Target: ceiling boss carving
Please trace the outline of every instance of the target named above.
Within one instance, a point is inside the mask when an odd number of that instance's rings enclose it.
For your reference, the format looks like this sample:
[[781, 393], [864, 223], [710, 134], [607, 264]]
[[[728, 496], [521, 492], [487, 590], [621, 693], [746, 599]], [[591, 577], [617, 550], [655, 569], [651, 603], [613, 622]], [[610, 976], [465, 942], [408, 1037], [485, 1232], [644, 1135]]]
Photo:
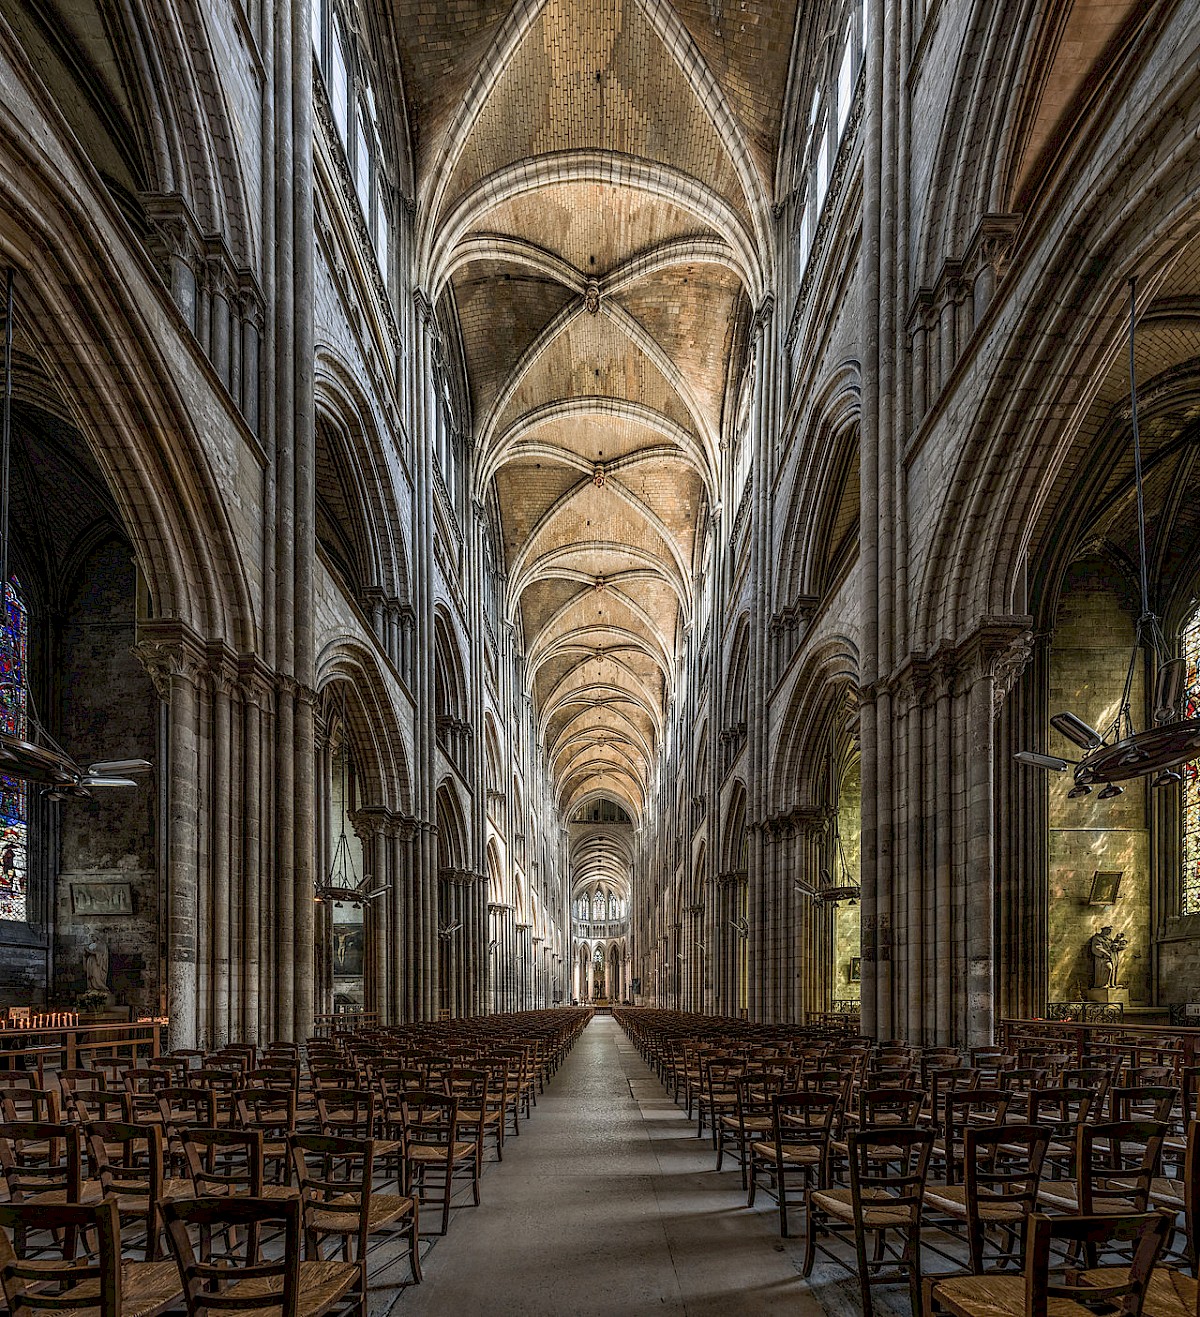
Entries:
[[482, 498], [494, 481], [501, 517], [510, 619], [522, 624], [544, 749], [565, 811], [602, 793], [640, 818], [690, 607], [698, 545], [719, 492], [722, 420], [733, 411], [738, 372], [728, 369], [764, 291], [771, 260], [770, 192], [795, 14], [794, 5], [763, 6], [753, 32], [731, 49], [718, 37], [709, 6], [653, 0], [551, 0], [517, 5], [394, 0], [407, 92], [419, 127], [418, 244], [427, 259], [424, 285], [454, 300], [462, 337]]

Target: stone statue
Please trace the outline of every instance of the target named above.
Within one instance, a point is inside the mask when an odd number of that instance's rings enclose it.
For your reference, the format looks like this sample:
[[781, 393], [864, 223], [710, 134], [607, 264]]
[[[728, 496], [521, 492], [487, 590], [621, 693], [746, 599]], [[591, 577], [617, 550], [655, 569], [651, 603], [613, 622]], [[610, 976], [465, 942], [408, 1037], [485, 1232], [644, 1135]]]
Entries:
[[103, 940], [94, 934], [84, 948], [84, 966], [88, 990], [105, 993], [106, 998], [112, 994], [108, 983], [109, 965], [109, 955], [107, 947]]
[[1128, 940], [1123, 933], [1114, 934], [1111, 925], [1106, 925], [1089, 940], [1089, 949], [1093, 959], [1094, 987], [1102, 989], [1116, 988], [1118, 984], [1118, 968], [1120, 952], [1128, 945]]

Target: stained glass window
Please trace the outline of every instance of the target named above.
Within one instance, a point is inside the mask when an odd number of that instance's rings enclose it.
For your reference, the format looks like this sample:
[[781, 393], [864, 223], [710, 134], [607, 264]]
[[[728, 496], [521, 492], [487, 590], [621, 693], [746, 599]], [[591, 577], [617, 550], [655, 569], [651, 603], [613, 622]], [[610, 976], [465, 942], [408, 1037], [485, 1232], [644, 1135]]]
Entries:
[[[1200, 761], [1193, 761], [1183, 766], [1183, 836], [1181, 913], [1186, 914], [1200, 913]], [[1187, 665], [1184, 718], [1200, 718], [1200, 608], [1185, 625], [1182, 638], [1182, 653]]]
[[[26, 782], [0, 775], [0, 919], [24, 921], [26, 916], [28, 813], [27, 787]], [[5, 587], [5, 612], [0, 634], [0, 732], [23, 739], [27, 736], [27, 703], [26, 670], [28, 622], [26, 609], [19, 593], [19, 584], [14, 580]]]

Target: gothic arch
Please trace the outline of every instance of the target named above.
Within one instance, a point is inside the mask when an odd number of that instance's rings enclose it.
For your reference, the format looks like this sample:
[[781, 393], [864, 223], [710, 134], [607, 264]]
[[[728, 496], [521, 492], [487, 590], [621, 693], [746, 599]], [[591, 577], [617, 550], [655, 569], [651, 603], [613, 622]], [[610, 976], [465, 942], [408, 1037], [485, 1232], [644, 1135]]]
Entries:
[[436, 713], [439, 718], [464, 719], [467, 709], [465, 669], [453, 622], [444, 609], [438, 608], [434, 615], [434, 664]]
[[[353, 380], [350, 369], [327, 348], [318, 348], [313, 372], [317, 418], [318, 498], [331, 503], [330, 512], [343, 511], [355, 560], [351, 565], [363, 595], [375, 594], [404, 603], [409, 602], [409, 574], [406, 549], [400, 529], [403, 520], [386, 451], [368, 401]], [[337, 494], [327, 483], [336, 480]]]
[[[1119, 369], [1126, 331], [1127, 293], [1122, 281], [1132, 271], [1142, 274], [1142, 305], [1147, 308], [1186, 247], [1200, 231], [1200, 144], [1185, 134], [1169, 107], [1200, 95], [1200, 75], [1192, 67], [1156, 76], [1154, 112], [1120, 125], [1119, 141], [1099, 144], [1108, 172], [1087, 182], [1087, 205], [1074, 210], [1074, 223], [1056, 234], [1018, 276], [1003, 351], [997, 353], [928, 543], [915, 598], [922, 600], [914, 640], [931, 650], [940, 638], [966, 635], [976, 620], [1021, 612], [1028, 555], [1043, 533], [1054, 482], [1074, 442], [1089, 398], [1109, 371]], [[1104, 270], [1072, 266], [1069, 252], [1104, 251]], [[1040, 280], [1038, 272], [1050, 268], [1074, 271], [1058, 281]], [[1031, 341], [1044, 345], [1041, 352], [1029, 353]], [[1188, 269], [1188, 287], [1197, 282]]]
[[722, 837], [722, 855], [723, 873], [743, 872], [746, 868], [747, 830], [747, 792], [744, 784], [740, 779], [735, 781], [727, 806], [725, 826]]
[[743, 615], [736, 624], [730, 649], [726, 681], [725, 720], [726, 729], [746, 728], [749, 708], [750, 636], [749, 615]]
[[788, 510], [782, 541], [782, 562], [776, 584], [776, 604], [780, 609], [793, 606], [799, 598], [821, 598], [831, 586], [836, 569], [843, 564], [857, 535], [858, 520], [861, 395], [860, 372], [856, 362], [843, 362], [826, 383], [794, 445], [797, 456], [785, 506]]
[[856, 702], [858, 683], [858, 658], [856, 646], [845, 636], [829, 640], [808, 655], [796, 679], [773, 757], [771, 773], [770, 813], [780, 815], [798, 807], [809, 808], [825, 804], [828, 754], [832, 736], [844, 729], [847, 718]]
[[[23, 176], [16, 192], [0, 177], [0, 260], [17, 268], [17, 334], [22, 353], [39, 359], [41, 379], [58, 396], [58, 406], [87, 444], [117, 508], [122, 529], [130, 538], [153, 599], [156, 618], [183, 623], [203, 638], [222, 639], [239, 653], [255, 649], [260, 628], [239, 543], [185, 388], [137, 298], [114, 267], [106, 279], [95, 278], [95, 251], [120, 246], [100, 217], [84, 214], [68, 181], [44, 159]], [[11, 145], [36, 159], [38, 153], [11, 115], [2, 119]], [[49, 222], [59, 237], [50, 260], [38, 235]], [[125, 251], [127, 265], [137, 268], [137, 258]]]
[[468, 867], [470, 850], [469, 835], [464, 808], [458, 790], [452, 780], [447, 777], [439, 786], [436, 793], [437, 853], [439, 870], [444, 874], [465, 872]]
[[318, 655], [315, 680], [327, 713], [345, 697], [346, 719], [360, 772], [372, 803], [407, 816], [413, 812], [412, 783], [406, 750], [406, 738], [397, 719], [390, 686], [372, 650], [356, 638], [345, 636], [330, 640]]

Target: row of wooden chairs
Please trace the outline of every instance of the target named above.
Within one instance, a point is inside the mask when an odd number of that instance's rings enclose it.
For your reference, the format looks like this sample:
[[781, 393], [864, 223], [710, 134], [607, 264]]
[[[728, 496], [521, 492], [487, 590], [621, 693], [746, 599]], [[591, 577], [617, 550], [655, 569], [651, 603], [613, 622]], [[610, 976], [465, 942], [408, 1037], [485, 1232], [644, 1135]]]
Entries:
[[[477, 1205], [485, 1138], [498, 1148], [503, 1135], [507, 1080], [491, 1091], [492, 1075], [523, 1074], [531, 1054], [514, 1019], [492, 1033], [478, 1027], [477, 1066], [417, 1068], [428, 1089], [404, 1084], [372, 1045], [363, 1060], [356, 1038], [338, 1039], [334, 1049], [367, 1087], [353, 1090], [312, 1083], [309, 1059], [300, 1050], [195, 1054], [160, 1058], [170, 1065], [109, 1064], [46, 1078], [47, 1088], [33, 1088], [33, 1074], [0, 1090], [1, 1115], [41, 1118], [0, 1122], [0, 1157], [8, 1206], [38, 1223], [38, 1229], [15, 1226], [6, 1246], [19, 1263], [26, 1238], [44, 1239], [55, 1211], [86, 1212], [104, 1204], [116, 1212], [118, 1251], [123, 1227], [143, 1258], [111, 1317], [154, 1317], [146, 1306], [165, 1282], [161, 1259], [163, 1234], [180, 1262], [171, 1227], [181, 1203], [267, 1203], [278, 1219], [280, 1205], [297, 1202], [305, 1265], [320, 1262], [330, 1239], [363, 1274], [357, 1290], [335, 1285], [336, 1297], [364, 1310], [366, 1241], [380, 1233], [405, 1238], [414, 1280], [420, 1280], [419, 1215], [422, 1202], [439, 1202], [441, 1234], [448, 1230], [451, 1200], [461, 1184]], [[554, 1011], [552, 1020], [526, 1017], [536, 1033], [542, 1085], [591, 1017], [584, 1011]], [[52, 1234], [55, 1249], [97, 1246], [98, 1231], [67, 1223]], [[206, 1266], [219, 1234], [226, 1249], [234, 1236], [210, 1223], [200, 1230], [198, 1259]], [[490, 1035], [493, 1050], [515, 1050], [522, 1065], [492, 1064], [485, 1043]], [[306, 1282], [296, 1290], [305, 1317], [306, 1295], [325, 1292]], [[301, 1249], [272, 1244], [299, 1263]], [[317, 1046], [311, 1064], [319, 1070], [325, 1049]], [[510, 1124], [520, 1120], [520, 1085]], [[219, 1309], [209, 1295], [200, 1306]]]
[[[1168, 1246], [1179, 1214], [1184, 1216], [1183, 1262], [1194, 1269], [1196, 1256], [1197, 1122], [1189, 1119], [1180, 1176], [1163, 1176], [1164, 1155], [1184, 1113], [1191, 1114], [1180, 1084], [1160, 1071], [1086, 1074], [1083, 1067], [947, 1066], [942, 1055], [928, 1068], [883, 1064], [900, 1058], [819, 1042], [822, 1070], [807, 1065], [805, 1040], [749, 1056], [745, 1045], [728, 1049], [710, 1040], [694, 1053], [703, 1084], [695, 1100], [708, 1106], [719, 1167], [727, 1151], [740, 1161], [750, 1206], [763, 1188], [777, 1199], [781, 1234], [788, 1234], [788, 1209], [803, 1208], [808, 1232], [804, 1274], [810, 1274], [818, 1251], [846, 1264], [837, 1237], [850, 1241], [865, 1314], [872, 1313], [871, 1290], [880, 1281], [907, 1281], [914, 1312], [955, 1313], [962, 1317], [1048, 1311], [1024, 1305], [1031, 1295], [1061, 1299], [1055, 1314], [1079, 1311], [1070, 1296], [1081, 1288], [1092, 1298], [1147, 1305], [1153, 1317], [1198, 1317], [1194, 1280], [1173, 1268], [1155, 1266]], [[921, 1254], [932, 1232], [965, 1242], [969, 1276], [951, 1281], [931, 1276], [922, 1295]], [[1080, 1242], [1086, 1264], [1082, 1279], [1052, 1280], [1042, 1247], [1047, 1239]], [[1133, 1247], [1132, 1262], [1117, 1270], [1094, 1267], [1096, 1249], [1119, 1240]], [[673, 1049], [647, 1046], [645, 1019], [629, 1031], [646, 1055], [670, 1056]], [[1025, 1271], [992, 1288], [988, 1271], [1016, 1265]], [[1182, 1292], [1190, 1299], [1183, 1308], [1168, 1299]], [[932, 1080], [929, 1093], [918, 1087], [923, 1075]]]

